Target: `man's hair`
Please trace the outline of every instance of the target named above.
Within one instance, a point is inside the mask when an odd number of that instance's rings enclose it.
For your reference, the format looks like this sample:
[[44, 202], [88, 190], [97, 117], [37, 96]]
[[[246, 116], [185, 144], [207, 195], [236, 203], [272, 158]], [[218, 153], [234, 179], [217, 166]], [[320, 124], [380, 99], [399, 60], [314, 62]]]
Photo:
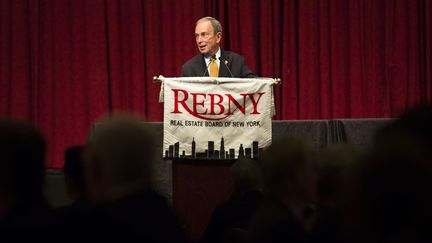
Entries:
[[212, 17], [208, 16], [200, 19], [196, 22], [196, 25], [203, 22], [207, 21], [211, 21], [210, 22], [213, 28], [214, 34], [218, 34], [216, 33], [221, 32], [222, 34], [222, 27], [220, 23], [217, 19], [216, 19]]

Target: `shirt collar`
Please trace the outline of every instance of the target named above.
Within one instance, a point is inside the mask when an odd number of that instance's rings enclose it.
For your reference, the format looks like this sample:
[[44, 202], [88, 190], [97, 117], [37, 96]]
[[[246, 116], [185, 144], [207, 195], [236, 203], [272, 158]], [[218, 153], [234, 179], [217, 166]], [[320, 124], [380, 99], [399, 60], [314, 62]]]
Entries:
[[[216, 61], [219, 61], [219, 59], [221, 55], [221, 48], [219, 48], [215, 55]], [[209, 63], [210, 61], [210, 57], [212, 56], [205, 57], [207, 56], [204, 56], [206, 63]]]

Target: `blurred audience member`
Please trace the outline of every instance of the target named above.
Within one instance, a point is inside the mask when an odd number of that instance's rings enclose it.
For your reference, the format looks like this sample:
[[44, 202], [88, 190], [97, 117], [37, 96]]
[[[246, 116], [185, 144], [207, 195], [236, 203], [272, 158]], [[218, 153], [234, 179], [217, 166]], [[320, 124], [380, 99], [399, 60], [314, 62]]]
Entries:
[[262, 200], [261, 171], [257, 161], [250, 159], [243, 158], [234, 163], [230, 169], [233, 183], [233, 192], [229, 200], [221, 203], [216, 207], [209, 222], [208, 226], [200, 242], [241, 242], [245, 236], [245, 232], [251, 218], [259, 206]]
[[0, 123], [0, 241], [4, 242], [11, 239], [18, 240], [30, 235], [35, 239], [44, 233], [49, 223], [50, 208], [43, 194], [44, 172], [45, 146], [45, 141], [42, 135], [36, 128], [29, 124], [22, 122], [7, 120], [2, 120]]
[[350, 190], [349, 183], [349, 179], [357, 166], [361, 155], [361, 152], [352, 146], [347, 144], [333, 144], [322, 150], [317, 153], [314, 160], [317, 177], [317, 192], [318, 198], [316, 219], [310, 233], [310, 241], [314, 243], [332, 243], [341, 242], [340, 233], [342, 210], [346, 204], [346, 190]]
[[[144, 127], [140, 121], [130, 116], [115, 116], [101, 122], [94, 134], [91, 141], [87, 147], [86, 156], [86, 162], [84, 166], [87, 196], [92, 209], [80, 215], [76, 215], [65, 222], [71, 225], [66, 225], [65, 229], [74, 228], [74, 232], [79, 227], [78, 239], [104, 240], [125, 242], [126, 241], [159, 242], [184, 242], [184, 236], [177, 223], [170, 206], [163, 197], [153, 191], [151, 162], [154, 148], [152, 133]], [[71, 237], [77, 240], [76, 236]]]
[[83, 156], [85, 146], [81, 145], [76, 145], [66, 149], [64, 159], [65, 157], [64, 164], [64, 177], [66, 193], [70, 198], [73, 202], [73, 205], [82, 204], [86, 197], [86, 192], [84, 178], [84, 163]]
[[355, 178], [355, 190], [353, 190], [352, 201], [349, 208], [346, 222], [348, 234], [346, 240], [352, 242], [411, 242], [432, 242], [432, 236], [430, 232], [430, 224], [432, 217], [432, 170], [432, 107], [412, 109], [392, 124], [380, 130], [377, 134], [373, 151], [368, 158], [364, 161]]
[[266, 198], [262, 208], [254, 218], [248, 231], [249, 235], [247, 238], [248, 242], [306, 242], [306, 233], [310, 227], [313, 210], [312, 206], [315, 201], [315, 182], [312, 164], [310, 159], [312, 153], [309, 145], [304, 140], [293, 138], [285, 138], [275, 142], [265, 151], [261, 162], [263, 178], [264, 192]]
[[[68, 227], [74, 223], [79, 224], [80, 219], [81, 218], [77, 216], [82, 214], [84, 210], [88, 210], [89, 206], [87, 200], [86, 184], [84, 178], [84, 152], [85, 146], [79, 145], [75, 146], [69, 147], [65, 150], [64, 161], [64, 184], [66, 192], [69, 197], [72, 201], [71, 205], [67, 205], [56, 209], [56, 214], [58, 227]], [[67, 229], [61, 228], [57, 230], [61, 233], [63, 230], [69, 230]]]

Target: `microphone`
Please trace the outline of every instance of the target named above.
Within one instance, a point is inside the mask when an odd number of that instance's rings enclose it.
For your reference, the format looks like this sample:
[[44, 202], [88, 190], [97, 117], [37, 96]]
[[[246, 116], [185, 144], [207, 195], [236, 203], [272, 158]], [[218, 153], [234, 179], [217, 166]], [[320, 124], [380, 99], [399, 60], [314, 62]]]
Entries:
[[[208, 72], [209, 66], [211, 63], [211, 59], [209, 63], [208, 63], [202, 76], [205, 77], [206, 73], [208, 73], [210, 77], [210, 74]], [[213, 55], [210, 57], [216, 60], [216, 55]]]
[[231, 71], [227, 64], [229, 62], [226, 60], [222, 59], [222, 57], [219, 57], [220, 62], [222, 62], [227, 68], [232, 78], [234, 78], [234, 76]]

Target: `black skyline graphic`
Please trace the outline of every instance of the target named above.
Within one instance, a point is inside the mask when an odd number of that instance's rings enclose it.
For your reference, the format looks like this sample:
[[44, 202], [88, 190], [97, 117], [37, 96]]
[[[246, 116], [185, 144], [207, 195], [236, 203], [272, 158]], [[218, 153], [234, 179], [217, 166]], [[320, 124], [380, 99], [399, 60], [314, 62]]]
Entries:
[[[221, 136], [220, 149], [215, 151], [214, 141], [207, 141], [207, 149], [203, 152], [196, 152], [196, 143], [193, 137], [192, 142], [192, 148], [191, 154], [186, 155], [184, 149], [180, 155], [180, 145], [179, 141], [174, 144], [169, 146], [168, 150], [165, 150], [165, 159], [174, 159], [178, 158], [185, 159], [214, 159], [218, 160], [231, 159], [235, 159], [235, 149], [233, 148], [225, 149], [224, 140]], [[252, 148], [244, 148], [242, 143], [238, 149], [238, 158], [244, 158], [257, 159], [263, 151], [263, 148], [259, 148], [259, 144], [258, 141], [252, 141]]]

